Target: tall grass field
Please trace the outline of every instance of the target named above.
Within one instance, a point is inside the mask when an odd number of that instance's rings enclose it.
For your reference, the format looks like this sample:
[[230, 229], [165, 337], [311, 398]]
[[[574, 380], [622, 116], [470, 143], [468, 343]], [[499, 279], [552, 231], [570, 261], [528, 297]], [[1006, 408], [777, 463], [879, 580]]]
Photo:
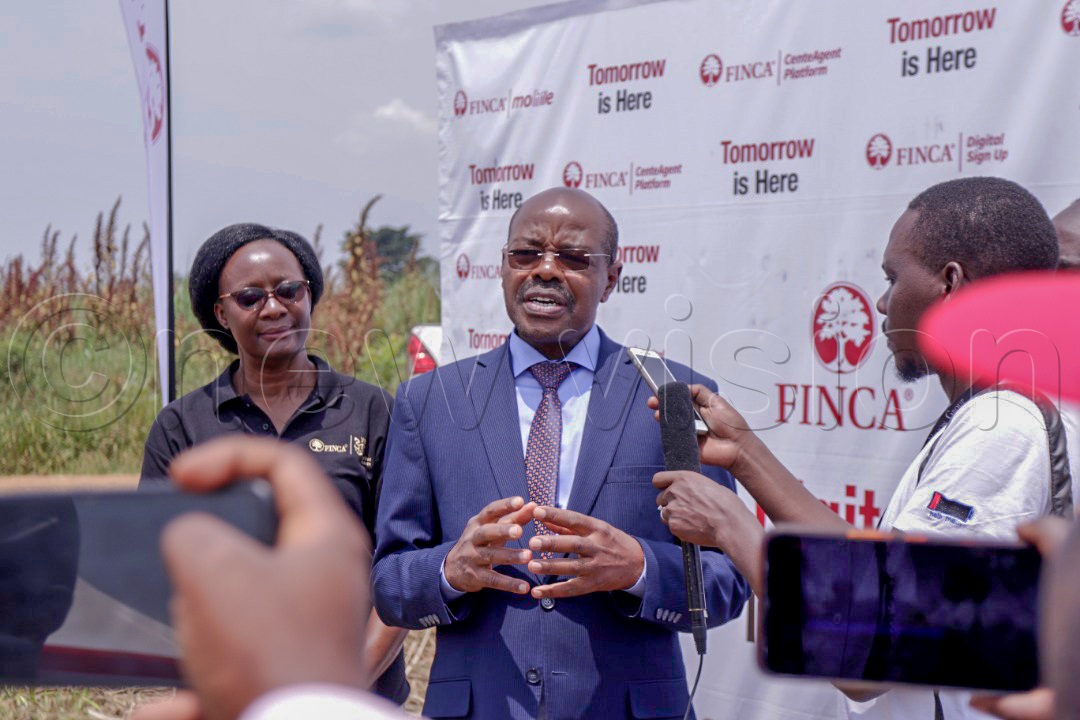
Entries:
[[[138, 473], [147, 431], [161, 407], [149, 269], [148, 230], [119, 226], [119, 199], [109, 212], [99, 214], [92, 237], [93, 261], [85, 268], [76, 261], [77, 239], [61, 243], [60, 231], [45, 229], [37, 259], [20, 256], [6, 260], [0, 272], [0, 476]], [[382, 386], [392, 394], [408, 374], [407, 341], [413, 325], [440, 321], [436, 263], [418, 254], [419, 238], [404, 228], [367, 228], [372, 201], [365, 206], [356, 225], [342, 234], [340, 246], [329, 250], [321, 240], [321, 227], [311, 236], [323, 266], [326, 291], [313, 312], [308, 351], [324, 356], [336, 370]], [[0, 720], [55, 718], [59, 720], [127, 718], [138, 703], [170, 694], [168, 690], [0, 688]], [[175, 349], [178, 397], [214, 379], [234, 358], [200, 330], [190, 308], [185, 273], [174, 278], [175, 336], [170, 339]], [[430, 633], [411, 635], [405, 647], [414, 694], [406, 708], [418, 713], [434, 643]]]

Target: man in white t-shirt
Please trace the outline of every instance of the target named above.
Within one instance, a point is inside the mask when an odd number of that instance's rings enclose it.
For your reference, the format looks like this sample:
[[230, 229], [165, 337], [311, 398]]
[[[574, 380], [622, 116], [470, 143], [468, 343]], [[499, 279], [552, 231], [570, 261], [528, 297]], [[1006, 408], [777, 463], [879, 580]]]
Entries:
[[[1016, 392], [973, 388], [939, 368], [930, 368], [917, 348], [916, 329], [924, 312], [935, 302], [945, 302], [973, 281], [1007, 272], [1054, 269], [1058, 262], [1058, 242], [1053, 225], [1039, 201], [1017, 184], [1001, 179], [978, 177], [950, 181], [933, 186], [915, 198], [893, 227], [882, 263], [888, 286], [877, 304], [900, 377], [910, 382], [935, 371], [951, 404], [905, 474], [884, 512], [880, 528], [1014, 541], [1018, 524], [1054, 512], [1071, 512], [1072, 488], [1065, 442], [1055, 413], [1046, 416], [1034, 402]], [[701, 462], [727, 467], [772, 520], [841, 530], [851, 527], [822, 504], [779, 461], [726, 401], [702, 387], [691, 388], [698, 408], [713, 432], [701, 441]], [[655, 477], [662, 517], [679, 539], [725, 550], [760, 596], [762, 527], [737, 496], [727, 489], [707, 485], [693, 472], [664, 472]], [[970, 693], [916, 688], [893, 690], [880, 696], [841, 688], [847, 696], [838, 714], [864, 718], [936, 718], [987, 717], [969, 706]]]

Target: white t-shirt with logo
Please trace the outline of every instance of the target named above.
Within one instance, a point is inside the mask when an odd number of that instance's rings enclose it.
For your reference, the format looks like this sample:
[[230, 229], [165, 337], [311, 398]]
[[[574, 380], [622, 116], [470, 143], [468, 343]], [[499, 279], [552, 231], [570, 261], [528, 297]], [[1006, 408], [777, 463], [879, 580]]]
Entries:
[[[1044, 418], [1038, 407], [1024, 396], [1006, 391], [990, 391], [977, 395], [957, 410], [948, 425], [923, 447], [903, 476], [882, 516], [881, 529], [928, 534], [935, 534], [1011, 542], [1017, 540], [1016, 527], [1050, 513], [1050, 463], [1048, 439]], [[840, 696], [842, 717], [870, 720], [935, 720], [934, 694], [929, 688], [897, 688], [863, 704]], [[945, 720], [991, 718], [969, 706], [970, 691], [940, 690], [939, 695]], [[1076, 499], [1080, 451], [1076, 419], [1063, 412], [1074, 495]]]

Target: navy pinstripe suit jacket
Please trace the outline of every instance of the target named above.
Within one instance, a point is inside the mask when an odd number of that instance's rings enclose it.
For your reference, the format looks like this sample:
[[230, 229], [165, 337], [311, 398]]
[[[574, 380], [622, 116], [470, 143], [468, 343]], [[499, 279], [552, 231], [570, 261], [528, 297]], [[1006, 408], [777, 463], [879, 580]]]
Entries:
[[[644, 599], [616, 592], [556, 600], [545, 609], [537, 600], [488, 589], [445, 604], [440, 589], [440, 565], [471, 517], [494, 499], [528, 495], [515, 392], [507, 345], [412, 379], [398, 390], [385, 459], [384, 479], [378, 511], [373, 582], [375, 606], [385, 623], [410, 628], [438, 626], [437, 649], [423, 714], [432, 718], [547, 718], [682, 718], [688, 695], [676, 631], [689, 631], [680, 545], [659, 520], [651, 478], [664, 467], [659, 427], [645, 403], [651, 393], [630, 362], [623, 347], [601, 334], [601, 347], [569, 508], [603, 520], [639, 539], [647, 562]], [[749, 593], [747, 584], [721, 552], [702, 551], [710, 624], [718, 625], [738, 615]], [[672, 362], [671, 370], [679, 380], [715, 384]], [[524, 566], [506, 566], [498, 571], [539, 584]], [[731, 476], [717, 468], [705, 468], [706, 474], [731, 487]], [[510, 544], [525, 548], [534, 531], [530, 522], [520, 540]]]

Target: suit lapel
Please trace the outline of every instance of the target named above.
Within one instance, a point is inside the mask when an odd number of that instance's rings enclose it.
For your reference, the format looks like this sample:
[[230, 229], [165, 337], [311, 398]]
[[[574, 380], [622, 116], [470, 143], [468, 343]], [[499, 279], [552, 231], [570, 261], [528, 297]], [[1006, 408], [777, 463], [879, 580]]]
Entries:
[[498, 490], [500, 499], [517, 495], [527, 496], [524, 472], [524, 457], [521, 443], [516, 394], [507, 347], [505, 343], [501, 348], [478, 359], [476, 371], [469, 393]]
[[588, 412], [568, 508], [577, 512], [589, 514], [604, 483], [634, 399], [639, 378], [623, 348], [601, 332], [600, 356], [589, 399]]

